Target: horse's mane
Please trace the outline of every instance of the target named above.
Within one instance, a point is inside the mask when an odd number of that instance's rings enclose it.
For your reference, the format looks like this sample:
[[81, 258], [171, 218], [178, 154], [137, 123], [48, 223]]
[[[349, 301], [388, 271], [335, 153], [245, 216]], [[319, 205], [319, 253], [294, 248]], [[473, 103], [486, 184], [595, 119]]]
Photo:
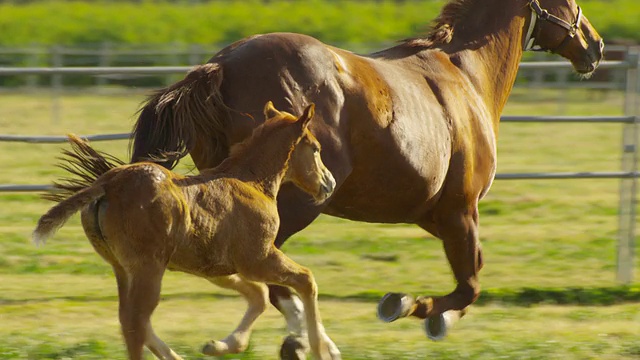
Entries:
[[450, 43], [453, 38], [455, 26], [466, 18], [476, 0], [450, 0], [442, 9], [439, 15], [432, 23], [431, 28], [425, 36], [406, 39], [402, 42], [411, 47], [430, 48], [434, 48], [444, 44]]

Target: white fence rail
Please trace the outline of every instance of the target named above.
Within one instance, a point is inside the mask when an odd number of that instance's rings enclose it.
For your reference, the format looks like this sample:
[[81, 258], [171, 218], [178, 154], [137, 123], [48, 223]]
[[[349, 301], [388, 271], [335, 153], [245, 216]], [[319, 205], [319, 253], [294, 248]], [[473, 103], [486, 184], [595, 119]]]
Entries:
[[[627, 54], [627, 61], [608, 61], [601, 64], [602, 69], [621, 69], [626, 72], [625, 116], [596, 116], [592, 117], [558, 116], [551, 117], [535, 116], [505, 116], [500, 121], [520, 123], [530, 122], [553, 123], [617, 123], [622, 125], [622, 170], [617, 172], [579, 172], [557, 173], [540, 172], [532, 173], [506, 173], [497, 175], [495, 179], [506, 180], [579, 179], [620, 179], [619, 218], [617, 276], [618, 280], [627, 284], [632, 281], [633, 271], [633, 258], [635, 238], [637, 194], [639, 173], [638, 169], [640, 122], [640, 77], [639, 73], [640, 63], [640, 51], [636, 49]], [[0, 75], [39, 75], [43, 74], [58, 75], [73, 74], [96, 75], [112, 75], [116, 74], [131, 75], [185, 73], [193, 67], [187, 66], [135, 67], [59, 67], [37, 68], [33, 67], [15, 68], [0, 67]], [[65, 136], [30, 136], [0, 135], [0, 141], [36, 143], [61, 143], [67, 141]], [[32, 185], [0, 184], [0, 192], [39, 192], [49, 190], [51, 185]], [[571, 69], [571, 64], [567, 62], [525, 62], [520, 65], [520, 69]], [[129, 139], [130, 133], [83, 136], [91, 141], [104, 141]]]

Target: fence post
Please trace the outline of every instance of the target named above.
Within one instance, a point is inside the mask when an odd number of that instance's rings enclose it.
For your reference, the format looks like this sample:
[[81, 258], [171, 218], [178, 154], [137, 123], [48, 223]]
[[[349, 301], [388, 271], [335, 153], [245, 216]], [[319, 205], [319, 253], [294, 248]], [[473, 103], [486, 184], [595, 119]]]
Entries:
[[202, 53], [201, 46], [197, 44], [193, 44], [189, 46], [188, 65], [197, 65], [202, 63], [203, 59], [201, 59], [202, 55]]
[[[52, 109], [52, 122], [55, 124], [59, 124], [61, 117], [61, 96], [63, 84], [62, 75], [60, 74], [55, 74], [51, 76]], [[63, 58], [62, 49], [57, 46], [51, 47], [52, 67], [63, 67]]]
[[[111, 44], [108, 42], [103, 42], [98, 52], [99, 59], [98, 63], [100, 67], [109, 67], [111, 59]], [[96, 83], [99, 87], [103, 87], [108, 84], [107, 77], [103, 76], [96, 76]]]
[[[633, 261], [634, 253], [637, 186], [638, 178], [634, 176], [620, 180], [619, 226], [617, 256], [617, 280], [625, 284], [629, 284], [633, 281], [634, 265]], [[631, 116], [635, 116], [635, 122], [623, 125], [623, 135], [622, 171], [637, 174], [638, 168], [638, 131], [640, 115], [638, 111], [639, 105], [638, 94], [640, 90], [640, 77], [638, 73], [640, 61], [640, 51], [630, 49], [627, 58], [630, 66], [626, 73], [627, 77], [625, 97], [625, 114]]]
[[[26, 51], [25, 55], [27, 58], [27, 66], [34, 67], [39, 66], [39, 50], [32, 44]], [[26, 87], [28, 91], [33, 91], [37, 88], [38, 84], [38, 75], [28, 75], [26, 79]]]

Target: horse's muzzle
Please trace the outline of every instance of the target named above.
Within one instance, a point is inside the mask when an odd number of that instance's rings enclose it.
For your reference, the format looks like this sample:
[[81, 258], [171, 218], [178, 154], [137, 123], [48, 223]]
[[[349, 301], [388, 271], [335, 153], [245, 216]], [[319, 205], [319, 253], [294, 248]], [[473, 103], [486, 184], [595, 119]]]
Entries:
[[324, 201], [329, 198], [332, 194], [335, 188], [336, 184], [336, 182], [333, 176], [330, 171], [327, 170], [323, 175], [323, 177], [321, 187], [321, 197], [322, 201]]

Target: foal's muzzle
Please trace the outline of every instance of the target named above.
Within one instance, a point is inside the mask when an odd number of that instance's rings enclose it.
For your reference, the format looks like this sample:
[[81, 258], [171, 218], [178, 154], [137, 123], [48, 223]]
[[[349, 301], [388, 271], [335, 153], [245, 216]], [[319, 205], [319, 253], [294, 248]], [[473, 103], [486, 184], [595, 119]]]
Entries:
[[336, 182], [333, 176], [330, 171], [328, 171], [328, 170], [324, 172], [321, 185], [322, 199], [323, 201], [330, 197], [332, 194], [335, 188], [336, 184]]

